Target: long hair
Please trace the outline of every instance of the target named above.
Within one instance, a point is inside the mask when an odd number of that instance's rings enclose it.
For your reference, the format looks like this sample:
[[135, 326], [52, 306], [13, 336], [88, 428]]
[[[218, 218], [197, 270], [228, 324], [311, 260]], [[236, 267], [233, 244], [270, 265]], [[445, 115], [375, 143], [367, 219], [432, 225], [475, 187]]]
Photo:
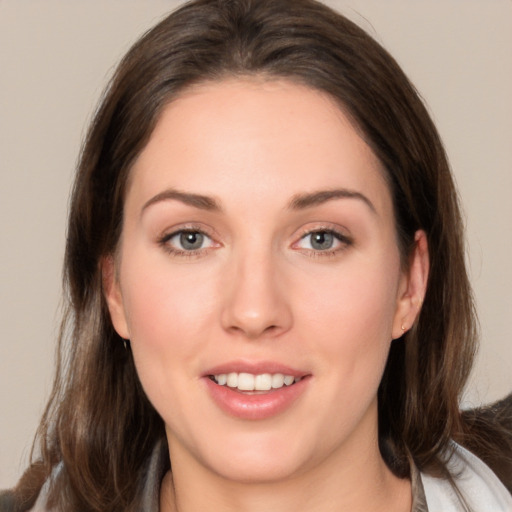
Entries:
[[407, 267], [416, 229], [426, 230], [430, 257], [428, 286], [419, 318], [411, 330], [393, 343], [378, 395], [380, 450], [390, 469], [400, 477], [408, 476], [410, 455], [422, 472], [448, 477], [446, 467], [451, 439], [465, 441], [477, 439], [486, 426], [467, 426], [459, 411], [459, 399], [471, 367], [477, 344], [474, 309], [464, 258], [463, 228], [457, 196], [442, 142], [422, 100], [394, 59], [360, 27], [315, 0], [197, 0], [187, 3], [146, 33], [122, 59], [94, 118], [83, 146], [71, 200], [64, 271], [65, 292], [68, 305], [59, 340], [59, 360], [52, 393], [38, 432], [39, 456], [18, 487], [19, 510], [33, 502], [44, 480], [51, 476], [50, 501], [64, 510], [105, 511], [136, 510], [146, 466], [155, 443], [165, 443], [164, 424], [142, 391], [130, 353], [112, 327], [103, 293], [100, 262], [104, 256], [115, 253], [123, 223], [123, 202], [132, 164], [146, 144], [165, 106], [191, 85], [233, 77], [252, 77], [289, 80], [328, 93], [350, 119], [382, 164], [392, 197], [402, 264]]

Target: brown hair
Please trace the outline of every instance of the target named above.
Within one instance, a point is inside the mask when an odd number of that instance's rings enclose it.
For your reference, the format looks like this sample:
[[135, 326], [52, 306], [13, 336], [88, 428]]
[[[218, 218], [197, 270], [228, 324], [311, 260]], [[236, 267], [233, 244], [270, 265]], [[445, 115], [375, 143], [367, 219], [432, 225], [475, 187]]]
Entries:
[[28, 471], [18, 487], [19, 510], [32, 504], [43, 482], [53, 473], [50, 499], [64, 510], [136, 510], [147, 462], [155, 443], [165, 439], [163, 423], [142, 391], [130, 353], [112, 327], [102, 290], [100, 259], [115, 251], [122, 227], [124, 192], [132, 164], [147, 142], [164, 106], [189, 86], [201, 82], [239, 76], [288, 79], [328, 93], [348, 115], [384, 166], [394, 204], [399, 243], [405, 265], [418, 228], [426, 231], [430, 255], [430, 275], [421, 314], [412, 330], [393, 343], [379, 392], [379, 429], [381, 454], [392, 471], [400, 477], [409, 475], [409, 454], [422, 472], [449, 477], [445, 468], [452, 438], [476, 448], [486, 424], [466, 428], [457, 404], [472, 364], [477, 339], [473, 303], [464, 262], [463, 231], [457, 196], [442, 143], [419, 95], [392, 57], [361, 28], [314, 0], [195, 0], [181, 7], [142, 37], [122, 60], [97, 112], [84, 145], [71, 200], [65, 263], [65, 290], [69, 305], [59, 343], [60, 358], [50, 400], [39, 429], [40, 459]]

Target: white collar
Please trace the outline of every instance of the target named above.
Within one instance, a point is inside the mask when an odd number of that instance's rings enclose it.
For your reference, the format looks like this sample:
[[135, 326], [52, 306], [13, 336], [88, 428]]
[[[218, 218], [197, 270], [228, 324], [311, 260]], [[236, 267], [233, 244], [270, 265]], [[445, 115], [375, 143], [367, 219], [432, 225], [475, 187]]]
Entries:
[[[493, 472], [483, 461], [461, 446], [454, 442], [454, 452], [448, 463], [448, 468], [460, 493], [471, 511], [478, 512], [512, 512], [512, 496]], [[421, 474], [422, 481], [429, 512], [460, 512], [465, 510], [451, 484], [446, 480]]]

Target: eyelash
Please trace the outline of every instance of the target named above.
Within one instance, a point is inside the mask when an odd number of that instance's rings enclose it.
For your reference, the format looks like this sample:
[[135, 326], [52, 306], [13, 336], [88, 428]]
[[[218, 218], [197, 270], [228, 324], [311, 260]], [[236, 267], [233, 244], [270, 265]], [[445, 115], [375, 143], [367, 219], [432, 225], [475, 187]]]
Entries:
[[298, 242], [296, 242], [292, 245], [296, 245], [305, 239], [309, 236], [320, 233], [332, 235], [337, 242], [339, 242], [340, 246], [333, 249], [319, 250], [315, 249], [303, 248], [302, 251], [310, 257], [315, 258], [332, 257], [337, 255], [353, 245], [353, 240], [350, 236], [345, 235], [334, 229], [330, 228], [314, 228], [303, 233]]
[[[295, 248], [312, 258], [332, 257], [345, 250], [353, 244], [353, 240], [349, 237], [332, 228], [314, 228], [303, 233], [297, 242], [293, 243], [291, 248]], [[200, 256], [210, 251], [212, 247], [201, 248], [192, 250], [183, 250], [175, 248], [169, 243], [173, 238], [186, 233], [198, 234], [208, 238], [214, 244], [212, 237], [199, 227], [190, 226], [163, 235], [157, 241], [160, 246], [171, 256], [183, 258], [192, 258]], [[322, 233], [332, 235], [336, 241], [341, 245], [333, 249], [320, 250], [318, 249], [294, 247], [309, 236]]]
[[185, 228], [179, 229], [170, 233], [165, 234], [157, 240], [158, 244], [171, 256], [185, 258], [193, 258], [202, 255], [207, 251], [209, 251], [212, 247], [201, 248], [192, 250], [184, 250], [175, 248], [169, 243], [174, 237], [188, 233], [201, 235], [209, 239], [214, 243], [211, 236], [207, 234], [204, 230], [198, 227], [191, 226]]

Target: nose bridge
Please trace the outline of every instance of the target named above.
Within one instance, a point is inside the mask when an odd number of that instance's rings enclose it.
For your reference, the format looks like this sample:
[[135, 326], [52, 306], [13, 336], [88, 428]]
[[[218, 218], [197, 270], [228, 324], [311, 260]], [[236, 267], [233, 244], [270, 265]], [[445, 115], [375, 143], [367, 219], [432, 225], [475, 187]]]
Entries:
[[226, 288], [226, 292], [222, 315], [222, 322], [225, 329], [241, 333], [251, 339], [264, 335], [277, 334], [285, 331], [290, 327], [292, 318], [290, 308], [282, 286], [282, 277], [279, 271], [278, 256], [270, 245], [260, 244], [256, 240], [252, 240], [236, 250], [233, 255], [229, 284]]

